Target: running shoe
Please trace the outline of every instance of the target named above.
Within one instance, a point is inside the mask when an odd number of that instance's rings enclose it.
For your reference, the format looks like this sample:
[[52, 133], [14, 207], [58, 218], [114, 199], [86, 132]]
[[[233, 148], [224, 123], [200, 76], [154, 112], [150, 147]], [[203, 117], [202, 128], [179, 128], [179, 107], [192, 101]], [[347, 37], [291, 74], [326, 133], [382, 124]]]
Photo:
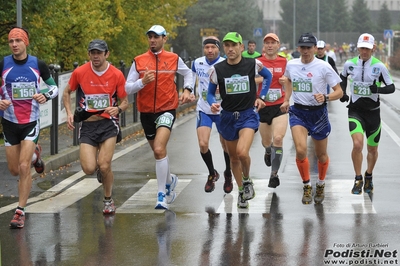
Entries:
[[99, 183], [102, 183], [102, 176], [101, 172], [99, 168], [97, 168], [96, 173], [97, 179]]
[[103, 200], [104, 206], [103, 210], [103, 214], [108, 215], [114, 214], [116, 209], [114, 203], [113, 199], [109, 199], [111, 200]]
[[33, 164], [34, 167], [36, 172], [39, 174], [42, 174], [44, 172], [45, 168], [45, 164], [43, 160], [41, 159], [41, 155], [42, 149], [40, 145], [38, 144], [37, 144], [34, 152], [35, 152], [37, 158], [36, 159], [36, 160]]
[[255, 196], [255, 192], [253, 183], [251, 178], [247, 178], [249, 179], [243, 179], [243, 187], [244, 191], [243, 196], [244, 199], [249, 200], [253, 199]]
[[207, 179], [207, 181], [205, 187], [205, 192], [209, 193], [213, 191], [215, 188], [215, 183], [219, 178], [219, 173], [215, 170], [213, 171], [215, 171], [214, 175], [209, 175]]
[[244, 192], [242, 191], [243, 192], [239, 192], [238, 198], [238, 202], [237, 204], [238, 208], [247, 208], [249, 207], [249, 203], [248, 202], [244, 197]]
[[12, 219], [9, 226], [10, 226], [11, 229], [20, 229], [24, 227], [25, 215], [24, 211], [17, 209], [16, 210]]
[[157, 202], [155, 208], [156, 209], [162, 209], [167, 210], [168, 208], [167, 202], [166, 201], [166, 197], [165, 193], [161, 192], [158, 192], [157, 198]]
[[264, 161], [266, 165], [266, 166], [270, 167], [271, 165], [271, 153], [267, 153], [267, 151], [264, 155]]
[[364, 181], [365, 181], [364, 187], [364, 191], [365, 193], [369, 193], [373, 191], [373, 184], [372, 177], [365, 177]]
[[232, 175], [231, 171], [224, 171], [224, 176], [225, 180], [223, 188], [225, 193], [229, 194], [233, 190]]
[[303, 189], [303, 193], [302, 202], [304, 204], [310, 204], [312, 201], [312, 186], [308, 185], [304, 185]]
[[358, 180], [356, 179], [354, 183], [354, 185], [351, 192], [353, 193], [351, 194], [362, 194], [363, 182], [363, 180], [362, 179]]
[[319, 185], [320, 184], [316, 184], [316, 189], [314, 198], [314, 202], [317, 204], [323, 203], [322, 202], [324, 199], [324, 190], [325, 184]]
[[172, 180], [170, 184], [166, 184], [166, 200], [167, 204], [169, 204], [173, 202], [175, 200], [176, 196], [176, 192], [174, 191], [176, 187], [178, 182], [178, 178], [175, 174], [171, 174], [171, 178]]
[[277, 174], [273, 175], [275, 174], [271, 174], [269, 181], [268, 187], [273, 188], [275, 188], [279, 186], [280, 185], [280, 181], [278, 176]]

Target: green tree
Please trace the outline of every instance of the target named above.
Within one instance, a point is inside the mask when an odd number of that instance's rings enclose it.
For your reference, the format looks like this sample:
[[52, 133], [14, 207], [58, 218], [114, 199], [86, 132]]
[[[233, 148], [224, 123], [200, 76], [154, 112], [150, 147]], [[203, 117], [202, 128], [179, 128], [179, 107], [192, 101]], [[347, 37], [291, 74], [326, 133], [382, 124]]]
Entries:
[[197, 3], [187, 9], [186, 16], [187, 22], [187, 26], [183, 27], [179, 27], [177, 38], [172, 43], [175, 52], [181, 53], [185, 49], [191, 57], [198, 57], [202, 55], [202, 50], [201, 46], [202, 38], [200, 34], [201, 29], [208, 28], [215, 28], [219, 33], [217, 37], [222, 38], [227, 32], [236, 31], [240, 33], [244, 39], [253, 39], [253, 32], [254, 28], [263, 28], [263, 13], [255, 3], [255, 1], [243, 0], [227, 0], [223, 1], [211, 0], [199, 0]]
[[[316, 0], [281, 0], [280, 3], [282, 12], [280, 13], [282, 18], [282, 22], [280, 26], [280, 38], [283, 43], [287, 42], [291, 44], [294, 42], [296, 44], [299, 37], [302, 33], [309, 32], [315, 34], [317, 30], [316, 7]], [[295, 14], [294, 11], [294, 2], [295, 4]], [[294, 25], [296, 33], [294, 32]], [[294, 18], [294, 13], [295, 15], [295, 21]]]
[[350, 22], [350, 16], [348, 10], [347, 5], [345, 0], [336, 0], [333, 5], [332, 1], [330, 7], [332, 11], [331, 15], [333, 16], [333, 21], [334, 21], [331, 25], [331, 30], [329, 31], [338, 32], [346, 32], [350, 30], [349, 26]]
[[392, 24], [391, 19], [390, 13], [387, 6], [386, 2], [384, 2], [380, 10], [378, 20], [377, 26], [377, 30], [378, 32], [382, 32], [386, 29], [391, 29]]
[[[119, 60], [124, 60], [129, 65], [135, 55], [142, 53], [146, 50], [148, 45], [145, 33], [153, 24], [161, 24], [168, 30], [170, 38], [175, 38], [176, 27], [185, 25], [186, 21], [183, 16], [185, 11], [195, 0], [161, 0], [150, 2], [146, 0], [125, 1], [121, 0], [97, 0], [95, 4], [89, 0], [54, 0], [50, 1], [44, 0], [24, 0], [22, 4], [23, 22], [23, 27], [28, 29], [30, 33], [30, 45], [28, 49], [28, 53], [35, 55], [47, 63], [57, 63], [68, 69], [72, 69], [72, 63], [76, 61], [81, 64], [88, 59], [87, 52], [87, 46], [90, 40], [97, 38], [105, 39], [109, 45], [110, 53], [109, 60], [114, 64], [118, 64]], [[16, 1], [3, 1], [0, 13], [0, 40], [4, 45], [0, 45], [0, 57], [10, 53], [7, 38], [8, 31], [16, 24]]]
[[372, 22], [370, 12], [367, 6], [367, 3], [363, 0], [356, 0], [353, 4], [352, 8], [351, 17], [351, 28], [353, 32], [363, 33], [368, 32], [375, 32], [375, 26]]

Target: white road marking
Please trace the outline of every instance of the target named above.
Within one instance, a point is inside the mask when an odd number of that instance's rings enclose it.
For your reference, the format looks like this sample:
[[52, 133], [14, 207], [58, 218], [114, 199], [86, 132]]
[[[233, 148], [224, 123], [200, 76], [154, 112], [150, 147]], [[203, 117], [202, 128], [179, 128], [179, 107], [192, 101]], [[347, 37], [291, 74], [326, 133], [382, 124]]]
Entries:
[[[159, 213], [166, 210], [158, 210], [154, 209], [156, 202], [158, 188], [156, 179], [150, 179], [147, 183], [119, 207], [117, 208], [116, 212], [119, 213]], [[181, 192], [191, 181], [191, 179], [179, 179], [178, 184], [175, 190], [176, 194], [177, 198]]]
[[39, 202], [35, 203], [31, 205], [27, 208], [27, 213], [59, 213], [59, 212], [83, 198], [102, 185], [97, 181], [97, 178], [86, 178], [71, 187], [63, 192], [55, 196]]
[[[257, 180], [253, 179], [254, 188], [256, 195], [253, 199], [249, 200], [249, 206], [247, 209], [243, 208], [237, 208], [238, 196], [238, 190], [236, 185], [230, 194], [225, 194], [223, 201], [219, 207], [216, 212], [219, 213], [230, 213], [234, 214], [239, 213], [270, 213], [271, 200], [273, 193], [271, 188], [268, 188], [268, 180]], [[264, 193], [270, 189], [266, 197], [258, 194]]]

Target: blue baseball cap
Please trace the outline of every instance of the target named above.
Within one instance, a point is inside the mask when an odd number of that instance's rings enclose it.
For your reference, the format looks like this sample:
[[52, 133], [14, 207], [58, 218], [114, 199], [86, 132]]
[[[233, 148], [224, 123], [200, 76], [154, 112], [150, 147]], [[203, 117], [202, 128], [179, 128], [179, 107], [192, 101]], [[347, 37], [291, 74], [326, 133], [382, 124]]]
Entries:
[[165, 29], [165, 28], [160, 25], [154, 25], [145, 33], [147, 34], [151, 32], [153, 32], [158, 35], [160, 36], [162, 35], [166, 36], [167, 34], [166, 30]]

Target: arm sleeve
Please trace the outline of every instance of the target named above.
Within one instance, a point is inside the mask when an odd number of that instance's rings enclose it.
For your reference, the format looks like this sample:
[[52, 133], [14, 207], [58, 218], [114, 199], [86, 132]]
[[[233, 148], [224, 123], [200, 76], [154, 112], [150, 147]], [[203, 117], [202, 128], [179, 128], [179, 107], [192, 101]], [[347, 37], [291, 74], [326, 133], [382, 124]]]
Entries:
[[144, 86], [142, 82], [142, 79], [139, 79], [139, 74], [136, 69], [136, 64], [134, 60], [129, 71], [125, 85], [125, 89], [128, 94], [133, 94], [141, 90]]
[[263, 67], [258, 73], [264, 78], [264, 79], [262, 83], [262, 89], [260, 93], [260, 98], [264, 100], [268, 92], [272, 79], [272, 75], [270, 71], [264, 66]]
[[38, 65], [41, 77], [45, 83], [49, 90], [47, 92], [50, 97], [50, 99], [53, 99], [58, 96], [59, 89], [58, 89], [57, 85], [52, 77], [51, 77], [49, 68], [48, 67], [44, 61], [40, 60], [38, 60]]
[[346, 77], [341, 74], [340, 73], [340, 77], [342, 81], [341, 81], [340, 85], [344, 95], [345, 93], [346, 95], [347, 81], [347, 77]]
[[183, 61], [179, 56], [178, 63], [178, 68], [177, 73], [183, 75], [184, 79], [184, 85], [183, 83], [184, 88], [189, 87], [191, 87], [192, 89], [193, 83], [193, 76], [192, 71]]
[[337, 74], [339, 74], [338, 70], [337, 70], [335, 62], [333, 58], [332, 57], [328, 57], [328, 63], [330, 64]]
[[381, 94], [390, 94], [395, 92], [395, 86], [393, 82], [392, 84], [382, 87], [378, 87], [378, 91], [377, 92]]
[[215, 96], [217, 85], [211, 82], [209, 82], [207, 97], [207, 102], [208, 102], [210, 106], [214, 103], [217, 102], [215, 98]]

